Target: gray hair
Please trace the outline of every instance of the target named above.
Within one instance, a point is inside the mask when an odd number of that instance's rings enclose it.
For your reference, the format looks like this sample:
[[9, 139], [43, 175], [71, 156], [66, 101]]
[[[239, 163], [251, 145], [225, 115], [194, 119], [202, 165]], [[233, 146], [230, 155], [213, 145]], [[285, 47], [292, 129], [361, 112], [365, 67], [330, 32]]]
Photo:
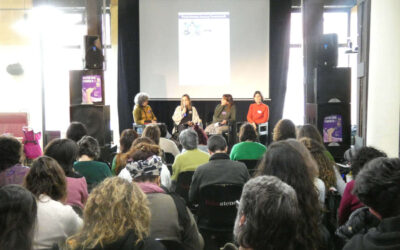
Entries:
[[197, 148], [198, 142], [198, 136], [196, 132], [193, 129], [189, 128], [182, 131], [179, 136], [179, 140], [182, 145], [184, 149], [188, 150], [192, 150]]
[[137, 93], [134, 99], [135, 104], [141, 107], [142, 107], [143, 103], [149, 99], [149, 95], [148, 94], [143, 92], [138, 92], [140, 93]]
[[[245, 184], [242, 194], [235, 224], [234, 233], [236, 239], [240, 246], [247, 248], [260, 249], [293, 249], [296, 237], [298, 220], [300, 214], [299, 209], [296, 192], [292, 187], [285, 183], [275, 176], [259, 176], [250, 180]], [[241, 216], [245, 217], [245, 222], [240, 225]]]

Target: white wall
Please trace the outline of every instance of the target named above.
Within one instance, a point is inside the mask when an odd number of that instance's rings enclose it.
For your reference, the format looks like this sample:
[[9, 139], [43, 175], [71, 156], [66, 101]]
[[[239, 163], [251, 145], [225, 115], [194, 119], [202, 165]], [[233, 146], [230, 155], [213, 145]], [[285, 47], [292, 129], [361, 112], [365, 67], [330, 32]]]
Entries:
[[371, 11], [370, 55], [369, 56], [369, 71], [367, 127], [367, 145], [375, 147], [384, 151], [391, 157], [397, 157], [399, 150], [399, 130], [400, 90], [400, 31], [399, 27], [400, 23], [400, 0], [372, 0]]

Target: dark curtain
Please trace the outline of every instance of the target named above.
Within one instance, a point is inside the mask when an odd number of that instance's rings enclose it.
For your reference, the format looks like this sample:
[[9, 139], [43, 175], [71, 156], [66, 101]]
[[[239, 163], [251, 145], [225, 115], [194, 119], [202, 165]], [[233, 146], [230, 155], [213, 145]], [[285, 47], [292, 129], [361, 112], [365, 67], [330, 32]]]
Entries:
[[[292, 1], [290, 0], [270, 0], [270, 84], [270, 94], [271, 102], [270, 107], [269, 130], [269, 135], [272, 135], [272, 131], [276, 123], [282, 118], [286, 92], [288, 67], [289, 58], [290, 36], [291, 7]], [[272, 136], [269, 136], [269, 140], [272, 141]]]
[[[124, 129], [132, 127], [133, 120], [132, 113], [134, 95], [139, 92], [140, 80], [139, 29], [139, 0], [119, 0], [118, 49], [118, 102], [119, 124], [120, 132]], [[291, 0], [270, 0], [270, 96], [271, 100], [270, 107], [270, 124], [269, 128], [271, 132], [277, 121], [282, 118], [283, 108], [285, 96], [289, 54], [290, 21], [291, 7]], [[174, 101], [169, 105], [165, 105], [165, 101], [161, 102], [149, 102], [160, 121], [164, 121], [171, 126], [170, 118], [174, 109], [178, 102]], [[200, 105], [196, 106], [200, 111], [203, 120], [209, 120], [209, 114], [212, 113], [217, 102], [210, 101], [210, 105], [203, 103]], [[238, 117], [245, 117], [245, 109], [238, 113]], [[173, 109], [169, 112], [162, 112], [167, 106]]]
[[139, 92], [140, 82], [140, 69], [139, 36], [139, 0], [120, 0], [118, 7], [118, 105], [119, 127], [120, 133], [127, 128], [132, 128], [133, 118], [132, 112], [134, 95]]

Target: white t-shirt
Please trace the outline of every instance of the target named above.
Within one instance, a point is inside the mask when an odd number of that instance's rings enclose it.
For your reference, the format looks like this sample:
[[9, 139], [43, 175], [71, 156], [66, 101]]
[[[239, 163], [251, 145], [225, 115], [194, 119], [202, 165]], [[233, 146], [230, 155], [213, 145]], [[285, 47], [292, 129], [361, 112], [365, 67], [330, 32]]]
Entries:
[[54, 244], [58, 244], [61, 250], [65, 246], [65, 242], [68, 237], [78, 232], [83, 224], [82, 220], [69, 205], [65, 205], [60, 202], [51, 199], [49, 196], [42, 194], [37, 201], [37, 222], [34, 239], [34, 249], [51, 249]]

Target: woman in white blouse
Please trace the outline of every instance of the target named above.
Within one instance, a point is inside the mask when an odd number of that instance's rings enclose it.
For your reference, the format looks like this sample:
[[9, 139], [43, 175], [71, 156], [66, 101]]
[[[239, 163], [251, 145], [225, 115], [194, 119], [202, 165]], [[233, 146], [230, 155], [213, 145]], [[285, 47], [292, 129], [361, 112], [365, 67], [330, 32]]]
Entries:
[[173, 134], [176, 132], [180, 133], [183, 130], [196, 124], [200, 124], [202, 122], [195, 107], [192, 106], [190, 98], [188, 94], [184, 94], [181, 99], [181, 105], [176, 108], [174, 113], [172, 117], [173, 120], [175, 125], [174, 127]]

